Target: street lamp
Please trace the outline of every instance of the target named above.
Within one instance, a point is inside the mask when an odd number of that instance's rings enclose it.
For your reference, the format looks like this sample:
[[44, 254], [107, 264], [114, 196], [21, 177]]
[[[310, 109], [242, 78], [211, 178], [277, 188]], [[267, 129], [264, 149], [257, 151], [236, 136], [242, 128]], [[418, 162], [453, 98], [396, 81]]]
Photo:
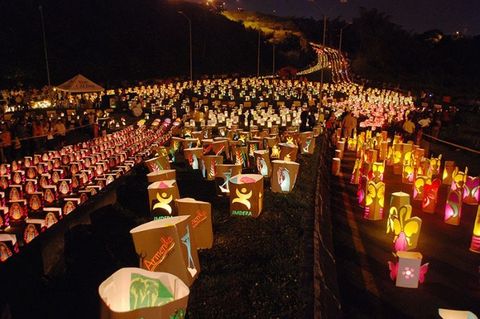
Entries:
[[182, 11], [178, 11], [179, 14], [186, 18], [189, 24], [189, 50], [190, 70], [190, 80], [192, 86], [193, 84], [193, 61], [192, 42], [192, 23], [190, 18]]

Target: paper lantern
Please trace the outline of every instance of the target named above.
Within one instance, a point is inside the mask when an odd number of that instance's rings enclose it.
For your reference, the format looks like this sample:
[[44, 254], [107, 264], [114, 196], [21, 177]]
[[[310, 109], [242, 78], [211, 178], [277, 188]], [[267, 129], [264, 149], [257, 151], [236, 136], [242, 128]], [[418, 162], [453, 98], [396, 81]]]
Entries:
[[132, 236], [136, 252], [140, 258], [140, 267], [150, 271], [163, 272], [168, 272], [180, 278], [187, 286], [191, 286], [199, 274], [200, 270], [196, 244], [191, 235], [192, 234], [190, 222], [191, 216], [178, 216], [156, 220], [141, 225], [132, 229], [130, 232]]
[[422, 201], [423, 199], [424, 186], [427, 184], [431, 184], [431, 178], [427, 176], [415, 176], [415, 181], [413, 185], [413, 200], [417, 200]]
[[387, 159], [388, 151], [388, 141], [382, 141], [380, 144], [379, 153], [378, 158], [379, 156], [379, 160], [385, 160]]
[[391, 145], [388, 149], [386, 159], [386, 165], [388, 166], [392, 166], [394, 163], [394, 153], [393, 148]]
[[345, 140], [343, 137], [341, 140], [337, 141], [336, 146], [336, 148], [342, 152], [343, 153], [345, 149]]
[[20, 199], [18, 200], [10, 200], [7, 205], [10, 225], [22, 223], [26, 218], [27, 216], [27, 204], [25, 199]]
[[13, 255], [13, 253], [19, 252], [18, 251], [18, 244], [16, 236], [13, 234], [0, 234], [0, 262], [4, 262]]
[[407, 184], [413, 184], [415, 180], [415, 167], [412, 162], [411, 164], [403, 165], [402, 170], [402, 183]]
[[441, 184], [441, 180], [440, 179], [436, 179], [429, 183], [424, 186], [424, 191], [422, 205], [422, 211], [425, 212], [430, 213], [434, 213], [435, 211], [436, 206], [437, 202], [438, 191]]
[[98, 289], [101, 301], [101, 319], [134, 319], [141, 318], [146, 319], [169, 318], [184, 318], [186, 313], [189, 294], [189, 288], [182, 280], [173, 274], [162, 272], [153, 272], [137, 268], [122, 268], [113, 274], [100, 284]]
[[28, 224], [27, 224], [24, 230], [23, 237], [24, 243], [27, 244], [29, 243], [38, 236], [39, 233], [39, 229], [37, 229], [42, 227], [40, 226], [37, 228], [36, 224], [30, 223]]
[[198, 249], [208, 249], [212, 247], [213, 243], [213, 236], [211, 212], [211, 203], [199, 201], [191, 198], [183, 198], [181, 199], [176, 199], [175, 202], [179, 216], [187, 215], [191, 216], [190, 223], [193, 237]]
[[168, 160], [168, 157], [163, 156], [159, 156], [145, 161], [145, 163], [150, 172], [153, 172], [162, 170], [166, 170], [170, 169], [170, 164]]
[[1, 207], [0, 205], [0, 230], [4, 230], [10, 226], [9, 221], [8, 207], [3, 206], [3, 203]]
[[374, 149], [367, 149], [365, 153], [365, 157], [364, 161], [369, 163], [373, 163], [377, 161], [378, 153], [378, 151]]
[[268, 150], [259, 150], [254, 152], [257, 171], [260, 174], [265, 177], [270, 177], [272, 172], [271, 164]]
[[383, 181], [383, 178], [385, 170], [385, 162], [374, 162], [371, 167], [371, 173], [372, 175], [371, 179], [376, 182]]
[[176, 162], [176, 155], [180, 150], [184, 139], [176, 137], [172, 137], [170, 142], [170, 146], [168, 150], [169, 156], [172, 161], [172, 162]]
[[168, 169], [170, 170], [162, 170], [151, 172], [147, 174], [147, 179], [149, 183], [158, 182], [156, 181], [175, 180], [176, 178], [176, 170]]
[[469, 311], [454, 310], [446, 309], [439, 308], [438, 312], [440, 317], [443, 319], [478, 319], [478, 317], [473, 313]]
[[364, 208], [365, 207], [366, 197], [368, 182], [368, 176], [366, 175], [362, 172], [360, 176], [359, 185], [358, 183], [357, 192], [357, 196], [358, 202], [360, 207]]
[[480, 253], [480, 205], [477, 210], [476, 218], [475, 221], [473, 229], [473, 233], [471, 241], [470, 250], [473, 252]]
[[462, 171], [455, 170], [453, 174], [451, 188], [452, 190], [456, 190], [458, 189], [463, 191], [463, 188], [466, 182], [468, 174], [468, 166], [463, 173]]
[[356, 185], [358, 185], [360, 178], [360, 173], [361, 169], [362, 161], [361, 159], [356, 159], [355, 162], [353, 169], [351, 178], [350, 183]]
[[216, 168], [216, 175], [215, 179], [217, 191], [217, 194], [221, 196], [228, 196], [230, 193], [229, 186], [229, 182], [232, 177], [241, 173], [243, 167], [239, 164], [219, 164]]
[[423, 257], [421, 253], [417, 252], [410, 252], [400, 251], [397, 253], [398, 259], [398, 263], [388, 262], [390, 273], [391, 280], [395, 280], [397, 287], [412, 288], [418, 288], [418, 284], [424, 282], [425, 276], [428, 270], [429, 263], [421, 265], [422, 259]]
[[226, 158], [230, 158], [228, 143], [228, 140], [223, 138], [215, 138], [213, 143], [212, 144], [212, 150], [215, 156], [216, 155], [218, 156], [223, 155], [221, 156], [225, 155]]
[[298, 173], [299, 168], [300, 164], [294, 162], [275, 160], [271, 162], [273, 165], [271, 179], [271, 186], [272, 192], [276, 192], [287, 193], [292, 191], [294, 187]]
[[368, 181], [366, 194], [365, 205], [364, 218], [370, 220], [379, 220], [383, 219], [384, 200], [385, 192], [385, 184], [382, 182]]
[[[250, 140], [247, 142], [248, 150], [248, 156], [251, 158], [255, 157], [254, 156], [254, 152], [260, 149], [259, 144], [260, 146], [260, 141], [258, 140]], [[252, 162], [254, 161], [249, 161]]]
[[479, 204], [480, 196], [480, 178], [478, 177], [467, 176], [466, 182], [465, 182], [463, 190], [463, 203], [467, 204], [468, 205], [477, 205]]
[[231, 215], [258, 217], [262, 211], [263, 207], [263, 176], [258, 174], [239, 174], [231, 178], [229, 182], [230, 194], [230, 209]]
[[[389, 217], [387, 221], [387, 234], [391, 231], [393, 231], [393, 217], [395, 217], [402, 206], [409, 205], [410, 203], [410, 196], [408, 193], [400, 192], [395, 192], [391, 194], [390, 203], [390, 213], [394, 213], [393, 215], [389, 215]], [[392, 206], [396, 208], [395, 212], [391, 210]]]
[[232, 159], [235, 163], [236, 164], [240, 165], [244, 168], [247, 168], [249, 165], [249, 159], [247, 151], [248, 151], [247, 146], [241, 146], [238, 142], [236, 145], [234, 144], [231, 145], [231, 151]]
[[444, 168], [442, 176], [442, 184], [451, 185], [453, 179], [454, 171], [459, 169], [455, 166], [455, 162], [453, 161], [445, 161]]
[[315, 140], [312, 132], [303, 132], [299, 134], [299, 142], [301, 150], [301, 154], [313, 154], [315, 149]]
[[342, 159], [343, 157], [343, 152], [340, 150], [336, 149], [335, 152], [335, 153], [334, 157]]
[[442, 155], [440, 154], [437, 158], [433, 157], [430, 158], [429, 164], [429, 173], [431, 176], [435, 176], [439, 175], [440, 171], [441, 161]]
[[357, 140], [356, 136], [352, 137], [349, 137], [347, 140], [347, 149], [350, 151], [355, 151], [356, 149], [357, 144]]
[[417, 245], [422, 223], [422, 220], [418, 217], [411, 217], [412, 207], [411, 205], [400, 206], [400, 210], [395, 207], [391, 207], [389, 213], [389, 223], [391, 223], [392, 229], [394, 233], [394, 237], [393, 242], [395, 251], [402, 251], [415, 249]]
[[200, 169], [201, 162], [203, 155], [203, 149], [201, 148], [185, 148], [184, 150], [184, 154], [185, 158], [192, 169], [195, 170]]
[[175, 180], [166, 180], [164, 181], [154, 182], [148, 186], [149, 207], [152, 212], [156, 217], [165, 216], [175, 216], [175, 209], [174, 200], [180, 198], [177, 184]]
[[333, 158], [332, 161], [332, 175], [337, 176], [341, 175], [340, 174], [341, 166], [341, 159], [339, 158]]
[[293, 144], [283, 143], [279, 143], [280, 149], [280, 155], [279, 159], [281, 160], [288, 161], [296, 161], [297, 158], [298, 148], [297, 146]]
[[223, 156], [211, 155], [204, 155], [202, 161], [202, 176], [208, 180], [214, 180], [216, 175], [216, 166], [219, 164], [223, 164]]
[[452, 225], [459, 225], [461, 217], [462, 209], [462, 191], [463, 190], [459, 189], [453, 190], [451, 188], [448, 194], [445, 209], [445, 217], [444, 219], [445, 223]]

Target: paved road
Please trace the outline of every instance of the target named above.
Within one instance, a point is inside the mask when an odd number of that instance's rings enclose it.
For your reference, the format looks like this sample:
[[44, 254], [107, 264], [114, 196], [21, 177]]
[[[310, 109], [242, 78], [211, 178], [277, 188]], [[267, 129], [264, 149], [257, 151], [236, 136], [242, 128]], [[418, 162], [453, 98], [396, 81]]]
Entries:
[[[443, 221], [443, 214], [447, 190], [447, 186], [442, 186], [439, 192], [439, 200], [435, 214], [431, 215], [421, 212], [421, 203], [411, 200], [413, 208], [412, 216], [419, 216], [423, 221], [417, 250], [423, 254], [423, 263], [429, 262], [430, 266], [425, 281], [418, 289], [398, 288], [390, 278], [387, 262], [396, 260], [392, 253], [392, 234], [386, 234], [386, 218], [380, 221], [370, 221], [363, 218], [363, 210], [356, 201], [356, 186], [349, 183], [355, 157], [354, 153], [346, 151], [342, 164], [341, 176], [332, 178], [332, 201], [333, 231], [338, 277], [343, 310], [345, 318], [439, 318], [436, 311], [439, 307], [464, 310], [468, 309], [480, 316], [480, 255], [468, 251], [477, 207], [464, 205], [460, 226], [447, 225]], [[402, 191], [412, 194], [412, 185], [402, 185], [400, 176], [393, 175], [393, 168], [387, 166], [385, 180], [386, 186], [385, 217], [388, 213], [391, 192]]]

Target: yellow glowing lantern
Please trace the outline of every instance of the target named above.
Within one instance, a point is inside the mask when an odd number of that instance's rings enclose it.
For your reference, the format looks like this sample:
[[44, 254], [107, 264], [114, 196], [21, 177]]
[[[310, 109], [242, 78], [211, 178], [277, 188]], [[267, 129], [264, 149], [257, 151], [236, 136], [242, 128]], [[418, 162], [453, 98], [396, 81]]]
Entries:
[[411, 217], [412, 209], [411, 205], [400, 206], [400, 210], [395, 207], [391, 207], [389, 213], [389, 221], [391, 224], [391, 229], [395, 235], [393, 240], [395, 252], [415, 249], [417, 245], [422, 223], [422, 220], [418, 217]]
[[379, 152], [379, 159], [381, 160], [385, 160], [387, 159], [388, 151], [388, 141], [382, 141], [380, 145]]
[[148, 187], [149, 206], [154, 216], [174, 216], [176, 215], [174, 203], [174, 199], [176, 199], [180, 197], [177, 184], [175, 180], [166, 180], [152, 183]]
[[454, 190], [455, 190], [459, 189], [463, 191], [463, 188], [466, 182], [468, 174], [468, 168], [467, 166], [464, 172], [463, 172], [456, 170], [454, 172], [452, 179], [451, 189]]
[[402, 179], [402, 183], [407, 184], [413, 184], [413, 183], [415, 179], [415, 168], [412, 162], [411, 164], [403, 165]]
[[[391, 194], [390, 202], [390, 212], [389, 216], [387, 220], [387, 228], [386, 232], [387, 234], [392, 231], [393, 231], [393, 220], [395, 213], [397, 213], [400, 208], [400, 207], [411, 204], [410, 203], [410, 196], [408, 193], [400, 192], [395, 192]], [[393, 212], [391, 209], [393, 207], [397, 208]], [[391, 214], [394, 213], [394, 215]]]
[[445, 209], [445, 215], [444, 219], [445, 223], [452, 225], [459, 225], [461, 217], [462, 209], [462, 189], [455, 189], [457, 190], [450, 189], [449, 194], [448, 192], [447, 199]]
[[360, 175], [360, 171], [362, 163], [362, 160], [360, 159], [356, 159], [355, 162], [351, 178], [350, 183], [356, 185], [359, 183]]
[[471, 241], [470, 250], [473, 252], [480, 253], [480, 205], [477, 210], [477, 213], [474, 225], [472, 238]]
[[381, 220], [383, 217], [384, 201], [385, 189], [385, 185], [382, 181], [377, 183], [373, 181], [369, 181], [367, 187], [364, 216], [365, 219], [374, 220]]
[[434, 176], [439, 175], [440, 171], [441, 161], [442, 155], [440, 154], [437, 158], [433, 157], [430, 158], [429, 167], [429, 174], [430, 176]]
[[424, 186], [427, 184], [431, 184], [431, 178], [427, 176], [423, 176], [419, 175], [415, 177], [415, 181], [413, 187], [413, 200], [417, 200], [422, 201], [423, 199]]
[[263, 209], [263, 176], [258, 174], [239, 174], [231, 178], [229, 182], [230, 196], [230, 211], [231, 215], [242, 216], [258, 217]]
[[371, 172], [372, 170], [372, 180], [377, 182], [379, 181], [383, 181], [383, 178], [385, 170], [385, 162], [374, 162], [372, 165]]
[[356, 136], [352, 137], [349, 137], [347, 141], [347, 149], [350, 151], [355, 151], [356, 149], [357, 144], [357, 140]]
[[445, 161], [444, 168], [442, 176], [442, 184], [451, 185], [454, 173], [457, 173], [454, 171], [458, 171], [458, 167], [455, 166], [455, 162], [453, 161]]

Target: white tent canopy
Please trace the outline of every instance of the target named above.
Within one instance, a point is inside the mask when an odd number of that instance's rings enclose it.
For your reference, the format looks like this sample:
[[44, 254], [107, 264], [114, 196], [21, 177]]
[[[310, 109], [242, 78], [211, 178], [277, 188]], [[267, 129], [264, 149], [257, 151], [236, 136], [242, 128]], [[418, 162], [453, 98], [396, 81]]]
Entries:
[[97, 84], [80, 74], [79, 74], [74, 77], [60, 85], [55, 88], [59, 90], [72, 93], [82, 93], [95, 92], [99, 92], [104, 90], [104, 88]]

